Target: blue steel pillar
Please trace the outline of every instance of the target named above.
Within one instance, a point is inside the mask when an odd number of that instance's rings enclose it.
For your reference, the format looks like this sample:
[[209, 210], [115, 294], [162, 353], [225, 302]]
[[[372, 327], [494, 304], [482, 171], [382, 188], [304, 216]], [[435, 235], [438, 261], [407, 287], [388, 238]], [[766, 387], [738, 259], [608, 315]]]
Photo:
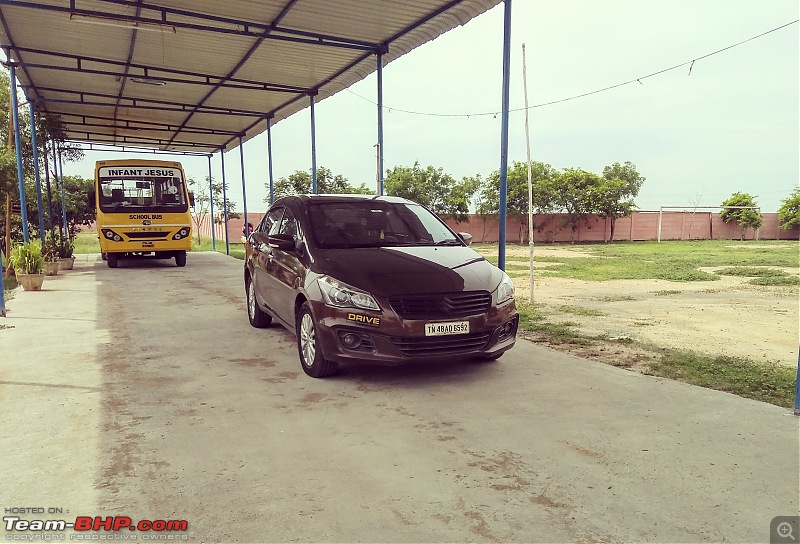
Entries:
[[228, 207], [226, 189], [226, 180], [224, 158], [224, 149], [220, 150], [222, 183], [223, 193], [223, 209], [224, 227], [226, 251], [226, 255], [230, 255], [228, 228]]
[[504, 16], [503, 70], [502, 101], [501, 144], [500, 182], [499, 223], [499, 243], [498, 266], [501, 269], [505, 271], [507, 199], [508, 151], [510, 76], [510, 70], [511, 0], [504, 0], [505, 7]]
[[800, 349], [798, 355], [798, 365], [796, 377], [796, 383], [794, 405], [794, 416], [800, 416]]
[[239, 137], [240, 160], [241, 170], [242, 190], [243, 202], [244, 224], [244, 232], [246, 237], [249, 234], [248, 229], [248, 217], [246, 197], [245, 163], [244, 161], [243, 146], [243, 140], [241, 134]]
[[33, 102], [29, 100], [29, 109], [31, 121], [31, 138], [33, 153], [33, 159], [37, 200], [38, 219], [40, 240], [44, 243], [45, 237], [44, 216], [42, 199], [41, 182], [39, 170], [39, 165], [36, 133], [35, 112]]
[[68, 230], [68, 226], [66, 212], [66, 205], [65, 184], [63, 168], [62, 156], [60, 147], [58, 149], [59, 177], [60, 181], [61, 197], [62, 221], [63, 219], [64, 237], [65, 239], [69, 238], [70, 234]]
[[53, 219], [52, 195], [49, 172], [49, 153], [48, 149], [49, 139], [45, 133], [44, 148], [45, 153], [44, 160], [45, 179], [47, 192], [48, 215], [49, 229], [54, 235], [55, 231]]
[[208, 156], [209, 185], [210, 203], [211, 229], [212, 247], [212, 251], [216, 251], [215, 229], [214, 206], [214, 195], [212, 179], [212, 174], [211, 153]]
[[311, 128], [312, 165], [312, 193], [316, 195], [318, 191], [317, 184], [317, 176], [316, 153], [315, 126], [315, 97], [316, 93], [310, 95]]
[[4, 280], [2, 270], [0, 270], [0, 317], [6, 317], [5, 301], [4, 296]]
[[379, 167], [378, 178], [378, 190], [381, 197], [384, 193], [384, 156], [383, 133], [383, 88], [382, 65], [382, 60], [383, 52], [377, 53], [377, 112], [378, 134], [378, 163]]
[[274, 201], [274, 189], [273, 166], [272, 144], [271, 129], [271, 121], [274, 115], [270, 114], [267, 119], [267, 124], [268, 162], [269, 184], [269, 202], [271, 206]]
[[10, 61], [8, 65], [10, 73], [11, 101], [15, 143], [19, 192], [20, 198], [20, 205], [23, 234], [23, 240], [25, 243], [29, 242], [29, 235], [27, 217], [26, 201], [21, 150], [17, 90], [15, 73], [17, 64]]

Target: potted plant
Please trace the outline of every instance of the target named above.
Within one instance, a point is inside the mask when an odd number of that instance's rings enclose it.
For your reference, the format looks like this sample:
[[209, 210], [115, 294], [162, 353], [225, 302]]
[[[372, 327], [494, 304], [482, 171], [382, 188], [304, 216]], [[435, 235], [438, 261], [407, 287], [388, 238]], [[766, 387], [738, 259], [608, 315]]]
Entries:
[[73, 269], [75, 257], [73, 256], [74, 246], [74, 236], [70, 235], [63, 237], [56, 235], [56, 243], [59, 259], [59, 270], [71, 270]]
[[59, 264], [58, 249], [54, 237], [48, 233], [45, 240], [44, 244], [42, 244], [42, 254], [44, 261], [44, 273], [48, 276], [54, 276], [58, 274]]
[[15, 271], [18, 283], [26, 290], [37, 291], [41, 289], [44, 278], [43, 270], [44, 260], [41, 241], [34, 240], [27, 243], [24, 243], [13, 248], [9, 256], [9, 260]]

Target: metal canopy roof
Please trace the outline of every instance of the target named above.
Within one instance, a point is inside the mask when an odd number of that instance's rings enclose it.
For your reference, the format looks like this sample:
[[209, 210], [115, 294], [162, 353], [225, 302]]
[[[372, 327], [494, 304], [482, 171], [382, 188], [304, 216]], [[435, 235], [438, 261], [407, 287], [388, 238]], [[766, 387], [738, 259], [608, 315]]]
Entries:
[[239, 137], [247, 140], [265, 130], [268, 117], [273, 125], [309, 105], [311, 95], [319, 102], [376, 71], [379, 53], [385, 64], [495, 6], [500, 0], [45, 0], [32, 1], [0, 0], [0, 45], [19, 66], [16, 74], [29, 99], [36, 102], [38, 111], [60, 115], [66, 126], [68, 140], [120, 146], [141, 146], [164, 150], [209, 153], [237, 146]]

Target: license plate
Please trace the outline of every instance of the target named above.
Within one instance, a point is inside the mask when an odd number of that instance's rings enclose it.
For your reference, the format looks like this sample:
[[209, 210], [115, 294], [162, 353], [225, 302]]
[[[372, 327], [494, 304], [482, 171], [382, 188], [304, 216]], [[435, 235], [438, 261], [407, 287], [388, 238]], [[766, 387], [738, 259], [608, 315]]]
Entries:
[[459, 322], [427, 323], [425, 325], [425, 336], [434, 336], [449, 335], [469, 333], [469, 321], [461, 321]]

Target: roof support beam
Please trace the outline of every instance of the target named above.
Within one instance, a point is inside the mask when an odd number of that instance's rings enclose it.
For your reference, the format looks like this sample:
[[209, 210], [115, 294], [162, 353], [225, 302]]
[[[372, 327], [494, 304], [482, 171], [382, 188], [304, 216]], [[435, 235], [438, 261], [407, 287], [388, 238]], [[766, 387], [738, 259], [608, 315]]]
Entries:
[[[250, 80], [239, 78], [160, 68], [133, 63], [129, 65], [123, 62], [108, 60], [95, 57], [80, 56], [31, 48], [11, 46], [10, 49], [18, 53], [30, 53], [69, 59], [75, 62], [75, 66], [67, 66], [52, 64], [20, 62], [25, 68], [33, 68], [77, 72], [116, 77], [123, 77], [128, 76], [156, 82], [174, 83], [217, 87], [222, 85], [227, 88], [261, 91], [299, 93], [307, 93], [310, 89], [302, 87]], [[84, 68], [85, 63], [102, 64], [121, 68], [121, 70], [106, 70], [95, 68]], [[135, 69], [138, 73], [130, 73], [129, 69]]]
[[[114, 133], [93, 131], [76, 131], [85, 136], [86, 141], [99, 141], [93, 137], [106, 137], [119, 140], [124, 143], [139, 144], [162, 145], [166, 145], [168, 140], [164, 138], [165, 139], [136, 136], [113, 135]], [[207, 148], [214, 148], [207, 143], [184, 141], [175, 141], [171, 144], [181, 146]]]
[[[143, 109], [159, 111], [187, 112], [192, 111], [193, 105], [176, 103], [174, 108], [168, 106], [173, 104], [165, 101], [159, 101], [143, 99], [131, 98], [129, 103], [120, 105], [120, 107], [135, 109]], [[193, 113], [208, 114], [233, 115], [257, 117], [264, 115], [260, 112], [245, 110], [234, 110], [234, 109], [204, 106], [201, 111], [194, 110]], [[113, 102], [91, 101], [82, 97], [78, 100], [42, 98], [35, 100], [40, 103], [57, 103], [83, 105], [102, 106], [115, 107]], [[148, 105], [148, 103], [154, 103], [157, 105]], [[98, 98], [106, 98], [103, 95]]]
[[[119, 90], [117, 94], [117, 104], [114, 110], [113, 116], [116, 120], [118, 113], [120, 100], [122, 99], [128, 79], [128, 73], [130, 69], [130, 64], [132, 60], [138, 33], [139, 32], [135, 29], [131, 32], [131, 37], [128, 54], [124, 69], [125, 75], [121, 77]], [[136, 16], [140, 15], [141, 9], [141, 5], [137, 6]], [[140, 4], [142, 0], [138, 0]]]
[[[102, 143], [84, 142], [77, 141], [72, 143], [77, 144], [82, 151], [108, 152], [121, 153], [165, 154], [170, 155], [179, 155], [209, 157], [210, 153], [179, 150], [172, 150], [168, 151], [151, 148], [143, 148], [132, 146], [122, 146]], [[96, 146], [108, 146], [110, 149], [101, 148]]]
[[[62, 119], [64, 126], [73, 127], [69, 130], [80, 132], [82, 127], [99, 128], [104, 128], [118, 130], [145, 131], [150, 132], [157, 132], [174, 133], [175, 127], [170, 128], [166, 127], [132, 127], [118, 124], [113, 125], [98, 123], [91, 123], [68, 121]], [[193, 134], [209, 136], [228, 136], [239, 133], [231, 131], [217, 131], [208, 129], [202, 130], [195, 130], [188, 128], [180, 131], [185, 134]]]

